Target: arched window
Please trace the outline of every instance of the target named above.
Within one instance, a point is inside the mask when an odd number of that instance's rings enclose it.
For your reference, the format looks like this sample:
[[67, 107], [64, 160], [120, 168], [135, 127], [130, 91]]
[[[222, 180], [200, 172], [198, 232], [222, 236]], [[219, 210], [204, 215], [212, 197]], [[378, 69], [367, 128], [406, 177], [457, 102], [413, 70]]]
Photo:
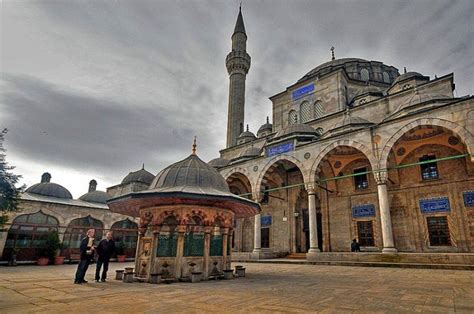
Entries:
[[70, 253], [79, 253], [79, 249], [81, 240], [85, 237], [88, 229], [95, 229], [95, 239], [102, 239], [103, 235], [103, 224], [101, 221], [91, 217], [92, 216], [86, 216], [88, 217], [79, 218], [72, 220], [69, 224], [64, 235], [63, 243], [68, 247]]
[[386, 83], [390, 83], [390, 77], [388, 73], [389, 72], [383, 72], [383, 81]]
[[138, 237], [138, 225], [134, 222], [129, 219], [127, 219], [120, 221], [116, 222], [112, 225], [111, 230], [113, 233], [113, 238], [115, 242], [116, 246], [123, 244], [124, 250], [124, 255], [131, 257], [135, 256], [136, 249]]
[[304, 123], [311, 120], [312, 118], [311, 106], [309, 102], [305, 101], [300, 106], [300, 119], [301, 123]]
[[319, 133], [317, 134], [321, 136], [323, 133], [324, 132], [323, 128], [319, 127], [316, 129], [316, 132]]
[[33, 214], [27, 214], [16, 217], [13, 221], [8, 233], [2, 257], [6, 260], [10, 259], [13, 249], [19, 249], [17, 256], [17, 260], [35, 260], [37, 257], [37, 249], [43, 245], [49, 232], [58, 230], [59, 224], [58, 220], [54, 217], [43, 213], [40, 211]]
[[322, 105], [321, 100], [320, 102], [319, 100], [314, 103], [314, 111], [313, 109], [314, 115], [314, 119], [316, 119], [321, 118], [324, 114], [323, 106]]
[[360, 77], [362, 81], [369, 81], [369, 72], [366, 68], [362, 68], [360, 71]]
[[288, 123], [289, 125], [296, 124], [298, 121], [298, 116], [296, 111], [294, 110], [290, 110], [289, 114], [288, 115]]

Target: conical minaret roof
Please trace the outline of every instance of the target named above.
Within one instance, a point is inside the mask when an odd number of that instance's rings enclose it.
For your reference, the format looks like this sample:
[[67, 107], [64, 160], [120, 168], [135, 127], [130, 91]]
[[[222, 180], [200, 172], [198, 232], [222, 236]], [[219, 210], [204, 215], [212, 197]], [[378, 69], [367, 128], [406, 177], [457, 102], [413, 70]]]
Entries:
[[241, 7], [239, 7], [239, 12], [238, 16], [234, 30], [234, 34], [240, 32], [246, 34], [246, 32], [245, 28], [242, 14], [241, 9]]

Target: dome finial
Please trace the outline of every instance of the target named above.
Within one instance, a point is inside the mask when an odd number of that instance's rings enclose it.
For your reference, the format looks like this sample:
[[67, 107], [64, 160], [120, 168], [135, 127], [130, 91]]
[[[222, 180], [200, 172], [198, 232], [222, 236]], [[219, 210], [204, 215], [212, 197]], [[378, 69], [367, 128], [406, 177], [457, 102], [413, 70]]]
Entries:
[[332, 56], [332, 60], [335, 60], [335, 55], [334, 50], [335, 52], [335, 47], [333, 46], [330, 48]]
[[266, 123], [269, 124], [269, 116], [267, 116], [266, 119]]
[[408, 73], [407, 72], [407, 70], [405, 66], [404, 68], [404, 74]]
[[145, 169], [144, 164], [143, 162], [142, 164], [142, 170], [144, 170]]
[[192, 155], [196, 155], [196, 146], [197, 148], [196, 140], [196, 136], [194, 136], [194, 139], [192, 147]]
[[246, 131], [249, 132], [249, 125], [247, 123], [246, 127]]

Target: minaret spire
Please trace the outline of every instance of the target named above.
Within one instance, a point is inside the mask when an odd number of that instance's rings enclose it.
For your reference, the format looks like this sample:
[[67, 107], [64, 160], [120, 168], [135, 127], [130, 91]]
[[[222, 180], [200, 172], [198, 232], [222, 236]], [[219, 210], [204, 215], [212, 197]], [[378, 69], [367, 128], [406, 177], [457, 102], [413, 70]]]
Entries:
[[245, 80], [250, 67], [251, 59], [246, 50], [247, 35], [245, 29], [241, 6], [239, 6], [239, 11], [233, 34], [232, 35], [232, 51], [226, 56], [226, 65], [229, 76], [229, 89], [228, 112], [227, 137], [227, 143], [226, 147], [230, 147], [236, 145], [238, 136], [244, 131], [244, 118], [245, 96]]

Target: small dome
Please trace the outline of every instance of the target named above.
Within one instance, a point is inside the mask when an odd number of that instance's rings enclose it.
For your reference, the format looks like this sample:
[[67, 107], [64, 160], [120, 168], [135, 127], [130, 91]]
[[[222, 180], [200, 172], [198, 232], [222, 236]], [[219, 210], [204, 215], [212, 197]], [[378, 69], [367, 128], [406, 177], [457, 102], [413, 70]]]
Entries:
[[273, 129], [273, 127], [271, 123], [269, 123], [269, 119], [267, 116], [267, 120], [265, 124], [264, 124], [258, 129], [257, 134], [260, 137], [261, 134], [265, 132], [271, 133]]
[[190, 156], [183, 160], [169, 166], [160, 172], [154, 179], [150, 186], [150, 189], [158, 189], [164, 191], [180, 191], [192, 189], [204, 194], [224, 192], [229, 193], [229, 188], [224, 178], [214, 168], [203, 161], [196, 154], [191, 154]]
[[78, 198], [81, 200], [89, 202], [105, 204], [110, 197], [106, 192], [96, 190], [97, 185], [97, 181], [92, 179], [89, 183], [89, 188], [88, 193], [85, 194]]
[[212, 159], [212, 160], [208, 162], [209, 165], [215, 168], [221, 168], [226, 166], [229, 165], [229, 160], [222, 158], [219, 157], [219, 158]]
[[383, 90], [373, 85], [368, 85], [364, 87], [359, 89], [356, 93], [354, 97], [355, 98], [359, 96], [371, 93], [374, 94], [382, 94], [383, 92]]
[[93, 191], [85, 194], [78, 198], [81, 200], [89, 202], [105, 204], [110, 197], [106, 192], [100, 191]]
[[420, 73], [416, 72], [407, 72], [397, 77], [394, 81], [392, 85], [393, 85], [401, 81], [412, 78], [418, 78], [425, 79], [427, 78]]
[[334, 126], [333, 125], [332, 129], [336, 129], [347, 125], [372, 125], [373, 123], [367, 120], [360, 117], [354, 116], [356, 117], [351, 116], [350, 112], [351, 111], [347, 110]]
[[285, 127], [287, 128], [282, 129], [276, 134], [275, 138], [284, 136], [292, 134], [297, 134], [314, 135], [318, 135], [318, 132], [313, 128], [308, 125], [304, 124], [292, 124]]
[[58, 184], [49, 182], [52, 176], [48, 173], [44, 173], [42, 176], [42, 182], [33, 185], [26, 190], [26, 192], [33, 194], [59, 198], [66, 199], [72, 199], [71, 193], [64, 187]]
[[239, 157], [253, 157], [260, 156], [261, 152], [261, 149], [255, 147], [251, 147], [247, 149], [240, 154]]
[[149, 184], [153, 181], [154, 177], [154, 175], [144, 169], [144, 165], [140, 170], [134, 172], [130, 172], [122, 181], [121, 184], [126, 184], [134, 182], [139, 182], [147, 184]]

